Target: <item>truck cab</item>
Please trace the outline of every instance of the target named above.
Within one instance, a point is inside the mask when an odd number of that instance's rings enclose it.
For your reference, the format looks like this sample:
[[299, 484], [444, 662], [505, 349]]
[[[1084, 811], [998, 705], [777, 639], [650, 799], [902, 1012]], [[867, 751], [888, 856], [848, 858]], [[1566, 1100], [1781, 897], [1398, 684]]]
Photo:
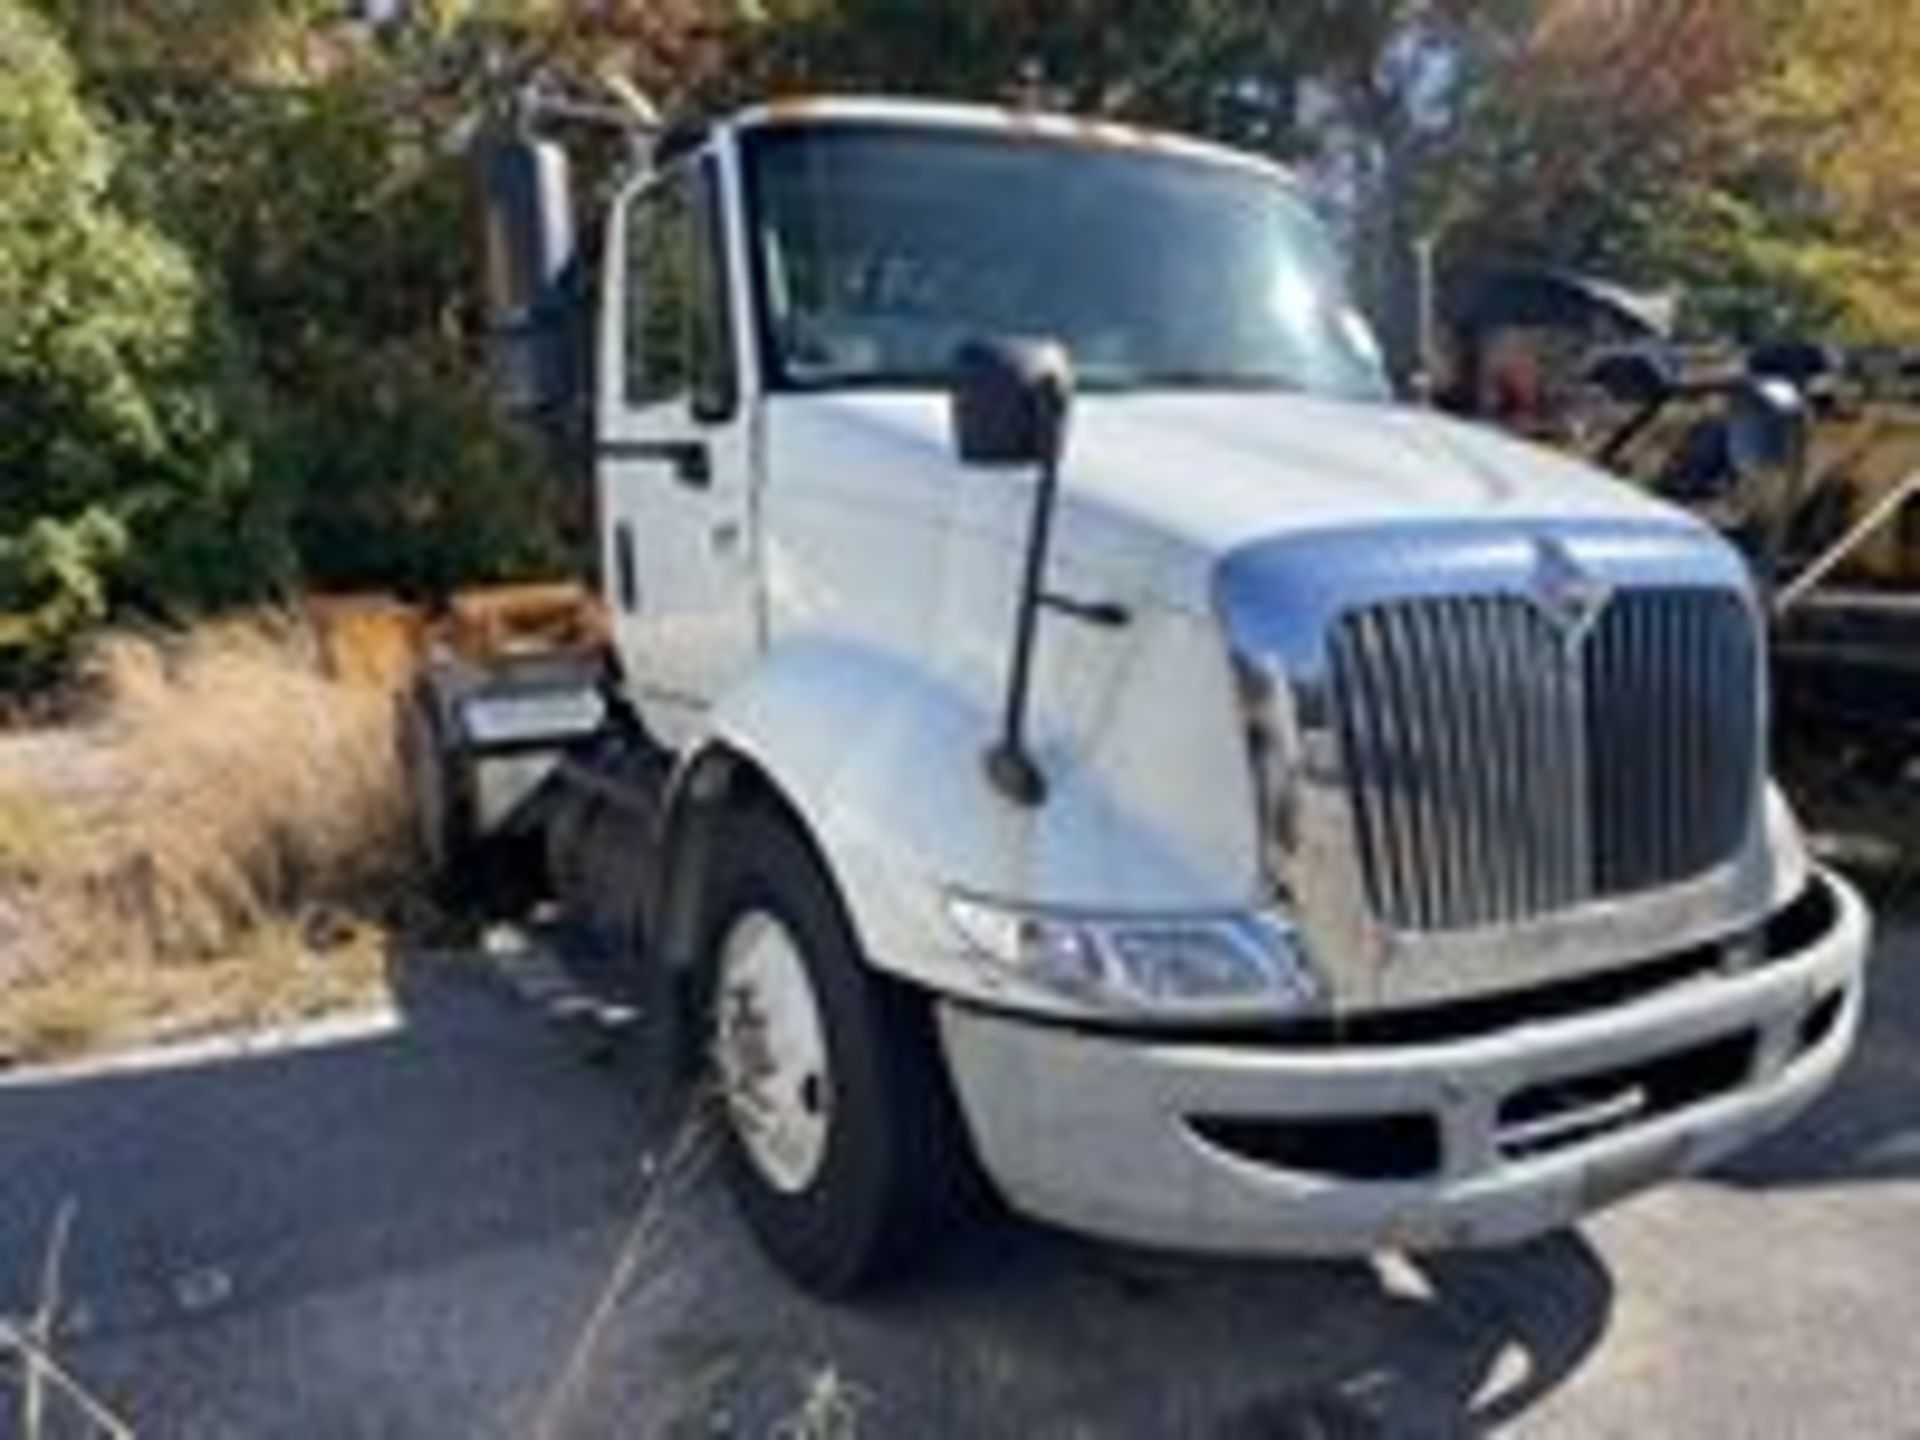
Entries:
[[567, 741], [542, 786], [565, 872], [615, 892], [630, 956], [716, 1088], [734, 1194], [760, 1243], [801, 1284], [840, 1294], [908, 1261], [983, 1183], [1025, 1216], [1124, 1242], [1231, 1253], [1324, 1254], [1514, 1242], [1722, 1157], [1786, 1122], [1832, 1082], [1857, 1031], [1869, 921], [1853, 890], [1813, 862], [1766, 769], [1765, 621], [1741, 559], [1701, 524], [1581, 463], [1396, 400], [1328, 236], [1290, 175], [1256, 156], [1107, 123], [992, 108], [826, 99], [768, 103], [664, 144], [612, 197], [601, 247], [592, 404], [596, 567], [609, 621], [604, 721]]

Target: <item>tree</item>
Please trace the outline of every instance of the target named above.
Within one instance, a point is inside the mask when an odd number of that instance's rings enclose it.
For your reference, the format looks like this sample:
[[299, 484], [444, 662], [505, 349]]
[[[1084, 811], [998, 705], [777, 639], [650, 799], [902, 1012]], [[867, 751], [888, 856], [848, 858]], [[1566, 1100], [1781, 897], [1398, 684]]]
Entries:
[[233, 500], [246, 483], [247, 452], [224, 419], [220, 338], [205, 324], [204, 297], [187, 256], [123, 203], [116, 149], [80, 98], [76, 69], [51, 28], [15, 0], [0, 0], [0, 149], [10, 160], [0, 173], [0, 395], [0, 679], [52, 663], [75, 628], [97, 619], [107, 602], [110, 579], [135, 592], [175, 559], [189, 534], [219, 528], [235, 535], [245, 524]]
[[1920, 261], [1902, 241], [1920, 212], [1920, 0], [1545, 0], [1507, 47], [1497, 47], [1474, 89], [1456, 136], [1424, 173], [1423, 223], [1443, 233], [1454, 256], [1500, 252], [1682, 289], [1696, 329], [1743, 340], [1796, 331], [1906, 341], [1920, 333]]
[[1920, 218], [1920, 4], [1913, 0], [1759, 0], [1753, 9], [1755, 42], [1748, 80], [1722, 109], [1722, 161], [1695, 193], [1676, 243], [1698, 257], [1704, 304], [1724, 323], [1743, 332], [1830, 328], [1848, 339], [1908, 342], [1920, 337], [1920, 257], [1908, 240]]
[[758, 88], [866, 90], [988, 100], [1034, 96], [1062, 109], [1185, 128], [1279, 154], [1296, 153], [1300, 136], [1296, 123], [1303, 8], [1280, 0], [865, 0], [777, 0], [765, 10], [751, 72]]
[[1483, 62], [1449, 143], [1424, 179], [1424, 224], [1448, 237], [1455, 251], [1493, 252], [1580, 268], [1637, 269], [1648, 257], [1648, 226], [1712, 161], [1719, 108], [1741, 83], [1745, 27], [1736, 0], [1547, 0], [1484, 50]]
[[[178, 240], [199, 278], [203, 304], [244, 360], [245, 386], [226, 397], [252, 444], [254, 497], [275, 532], [263, 543], [291, 556], [301, 583], [438, 593], [462, 584], [561, 566], [549, 481], [533, 449], [490, 409], [485, 391], [475, 223], [456, 126], [489, 80], [456, 43], [421, 22], [386, 38], [341, 20], [338, 7], [299, 0], [241, 0], [233, 6], [105, 6], [91, 0], [55, 0], [83, 63], [87, 86], [137, 165], [140, 205]], [[168, 574], [160, 588], [169, 599], [195, 593], [192, 576]], [[201, 553], [189, 569], [214, 569], [218, 557]]]

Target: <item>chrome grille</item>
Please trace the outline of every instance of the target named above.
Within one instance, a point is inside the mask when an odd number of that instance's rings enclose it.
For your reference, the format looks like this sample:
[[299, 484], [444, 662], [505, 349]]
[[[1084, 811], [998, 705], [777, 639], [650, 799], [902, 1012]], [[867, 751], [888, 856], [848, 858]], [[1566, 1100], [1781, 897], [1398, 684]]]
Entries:
[[1752, 613], [1740, 593], [1708, 588], [1640, 588], [1617, 592], [1576, 642], [1523, 595], [1499, 594], [1396, 599], [1348, 612], [1333, 627], [1330, 645], [1332, 695], [1367, 892], [1377, 918], [1402, 931], [1463, 930], [1499, 924], [1693, 878], [1734, 856], [1752, 818], [1760, 777], [1759, 642]]

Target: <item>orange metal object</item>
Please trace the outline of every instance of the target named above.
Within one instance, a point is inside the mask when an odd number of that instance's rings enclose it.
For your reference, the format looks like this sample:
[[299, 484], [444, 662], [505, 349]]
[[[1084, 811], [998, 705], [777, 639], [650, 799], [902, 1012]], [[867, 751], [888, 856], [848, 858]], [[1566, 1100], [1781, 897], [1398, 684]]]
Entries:
[[605, 614], [596, 598], [584, 587], [569, 581], [476, 588], [455, 593], [449, 605], [445, 635], [452, 649], [463, 658], [482, 664], [517, 654], [592, 651], [605, 644], [609, 633]]
[[606, 645], [609, 631], [604, 611], [591, 592], [579, 584], [559, 582], [481, 587], [455, 593], [444, 611], [436, 614], [384, 592], [312, 596], [303, 605], [325, 670], [340, 680], [398, 691], [407, 686], [434, 652], [449, 653], [482, 668], [505, 659], [531, 655], [581, 655]]

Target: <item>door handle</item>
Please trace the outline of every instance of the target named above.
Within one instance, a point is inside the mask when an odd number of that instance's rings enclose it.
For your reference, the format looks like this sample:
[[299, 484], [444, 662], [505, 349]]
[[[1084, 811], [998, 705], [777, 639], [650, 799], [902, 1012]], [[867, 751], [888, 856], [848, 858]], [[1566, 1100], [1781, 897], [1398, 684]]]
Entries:
[[706, 488], [711, 480], [711, 459], [704, 440], [645, 440], [633, 441], [614, 439], [600, 442], [598, 449], [602, 457], [666, 463], [678, 481], [692, 488]]
[[711, 480], [711, 467], [709, 451], [703, 440], [663, 442], [659, 448], [660, 457], [669, 463], [677, 480], [692, 488], [706, 488]]

